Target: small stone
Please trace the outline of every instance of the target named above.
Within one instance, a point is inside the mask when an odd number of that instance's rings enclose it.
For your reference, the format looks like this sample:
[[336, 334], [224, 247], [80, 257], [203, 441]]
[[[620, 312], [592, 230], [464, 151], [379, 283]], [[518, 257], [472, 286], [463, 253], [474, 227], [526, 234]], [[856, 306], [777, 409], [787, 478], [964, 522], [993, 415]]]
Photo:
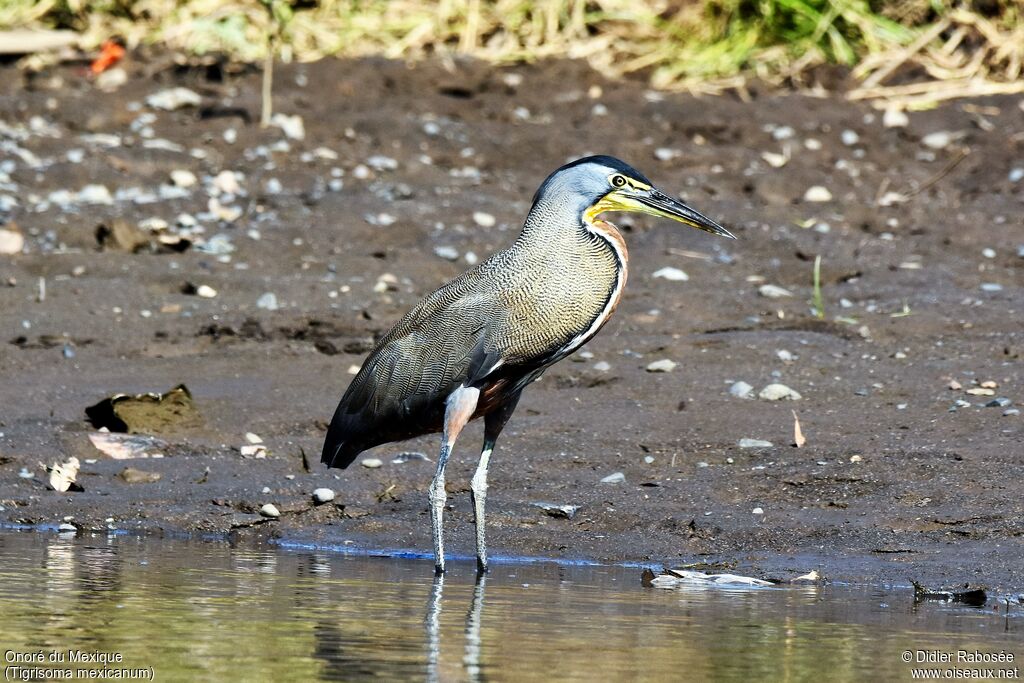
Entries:
[[764, 510], [760, 507], [756, 507], [752, 510], [752, 514], [757, 515], [762, 515], [764, 514]]
[[304, 123], [302, 117], [297, 115], [289, 116], [282, 113], [272, 115], [271, 124], [281, 129], [287, 138], [295, 140], [303, 140], [305, 137]]
[[253, 457], [259, 459], [266, 458], [267, 450], [264, 444], [249, 444], [241, 446], [240, 452], [243, 457]]
[[882, 118], [883, 126], [887, 128], [899, 128], [909, 126], [909, 118], [907, 114], [898, 108], [890, 107], [884, 113]]
[[478, 211], [473, 213], [473, 220], [478, 226], [486, 228], [492, 227], [496, 224], [496, 220], [494, 216], [485, 212]]
[[989, 293], [999, 292], [1003, 290], [1003, 286], [998, 283], [983, 283], [980, 285], [980, 289], [985, 292], [991, 292]]
[[958, 391], [962, 389], [962, 385], [956, 380], [954, 379], [949, 382], [948, 387], [951, 391], [952, 390]]
[[1009, 172], [1008, 177], [1009, 182], [1014, 183], [1021, 182], [1019, 181], [1024, 180], [1024, 167], [1015, 167]]
[[24, 246], [25, 240], [21, 233], [15, 230], [8, 228], [0, 228], [0, 254], [9, 255], [20, 253]]
[[743, 381], [736, 381], [729, 389], [730, 396], [731, 395], [738, 398], [747, 399], [754, 399], [754, 390], [753, 386]]
[[176, 187], [186, 188], [194, 186], [198, 181], [198, 180], [194, 173], [186, 169], [176, 169], [170, 172], [170, 176], [171, 181]]
[[605, 361], [599, 361], [593, 365], [593, 369], [598, 372], [607, 372], [611, 369], [611, 365]]
[[382, 155], [375, 155], [366, 160], [366, 164], [371, 168], [377, 171], [392, 171], [398, 169], [398, 161], [392, 158]]
[[998, 388], [998, 383], [992, 380], [981, 381], [980, 386], [984, 388], [993, 389]]
[[196, 288], [195, 294], [202, 298], [214, 298], [217, 296], [218, 292], [213, 288], [208, 285], [201, 285]]
[[995, 392], [993, 388], [979, 387], [974, 387], [965, 391], [967, 394], [977, 396], [994, 396]]
[[769, 448], [773, 447], [773, 443], [769, 441], [749, 438], [741, 438], [738, 443], [739, 447], [744, 449], [751, 448]]
[[312, 498], [316, 504], [323, 504], [331, 501], [335, 499], [335, 492], [329, 488], [317, 488], [312, 493]]
[[990, 259], [994, 259], [997, 254], [995, 250], [991, 248], [987, 247], [982, 250], [983, 257]]
[[459, 254], [458, 250], [450, 246], [439, 246], [434, 248], [434, 253], [439, 257], [449, 261], [455, 261], [459, 258]]
[[778, 141], [789, 139], [795, 136], [795, 130], [789, 126], [780, 126], [772, 129], [772, 138]]
[[687, 273], [677, 268], [671, 267], [665, 267], [656, 271], [652, 274], [652, 278], [658, 279], [659, 278], [671, 281], [688, 281], [689, 277]]
[[807, 189], [803, 198], [806, 202], [820, 203], [828, 202], [833, 199], [832, 193], [826, 188], [824, 186], [816, 185]]
[[361, 466], [372, 469], [380, 468], [383, 464], [383, 461], [377, 458], [366, 458], [361, 461]]
[[146, 471], [131, 467], [126, 467], [118, 476], [124, 481], [129, 484], [146, 483], [154, 483], [160, 480], [162, 476], [159, 472]]
[[662, 360], [654, 361], [646, 366], [646, 371], [653, 373], [667, 373], [672, 371], [678, 364], [669, 359], [660, 359]]
[[858, 455], [854, 455], [849, 458], [849, 462], [852, 463], [858, 463], [862, 461], [863, 460], [862, 456]]
[[82, 203], [89, 204], [101, 204], [108, 205], [113, 204], [113, 197], [110, 192], [105, 186], [97, 184], [90, 184], [83, 187], [77, 194], [77, 200]]
[[647, 464], [653, 464], [655, 461], [654, 457], [647, 454], [644, 458], [644, 462]]
[[247, 432], [244, 436], [245, 440], [250, 444], [263, 444], [263, 439], [259, 436], [252, 432]]
[[843, 144], [847, 146], [851, 146], [856, 145], [859, 141], [859, 135], [855, 131], [847, 129], [841, 132], [841, 140]]
[[624, 473], [620, 472], [616, 472], [601, 479], [601, 483], [606, 483], [610, 484], [621, 483], [625, 481], [625, 477]]
[[1004, 410], [1002, 414], [1004, 416], [1015, 416], [1020, 415], [1020, 410], [1016, 408], [1009, 408]]
[[256, 306], [261, 309], [273, 311], [278, 309], [279, 307], [278, 301], [276, 295], [272, 292], [268, 292], [261, 295], [256, 302]]
[[164, 90], [153, 94], [146, 98], [146, 104], [151, 107], [164, 110], [171, 111], [188, 106], [198, 106], [201, 102], [201, 96], [197, 93], [184, 87], [177, 87]]
[[800, 400], [802, 397], [798, 392], [783, 384], [779, 383], [774, 383], [768, 385], [761, 390], [758, 395], [761, 399], [770, 401], [785, 400]]
[[108, 92], [114, 91], [128, 81], [128, 74], [122, 67], [114, 67], [102, 72], [96, 77], [95, 84], [101, 90]]
[[241, 193], [240, 174], [230, 170], [223, 170], [215, 176], [212, 182], [212, 187], [220, 193], [226, 194], [237, 195]]
[[77, 528], [72, 524], [64, 522], [58, 526], [58, 531], [62, 533], [71, 532], [77, 532]]
[[921, 141], [923, 145], [931, 149], [940, 150], [945, 148], [955, 140], [963, 136], [946, 131], [937, 131], [924, 136]]
[[787, 350], [784, 349], [776, 351], [776, 355], [778, 359], [784, 362], [792, 362], [798, 358], [794, 354]]
[[680, 150], [664, 147], [654, 149], [654, 155], [657, 160], [662, 161], [670, 161], [682, 155]]
[[1009, 406], [1013, 403], [1009, 398], [1003, 397], [999, 397], [985, 403], [985, 407], [997, 407], [1004, 408]]
[[260, 508], [259, 513], [261, 516], [273, 519], [279, 518], [281, 513], [276, 506], [271, 503], [267, 503]]
[[774, 299], [787, 297], [791, 297], [794, 295], [789, 290], [772, 284], [764, 284], [759, 287], [758, 294], [764, 297]]

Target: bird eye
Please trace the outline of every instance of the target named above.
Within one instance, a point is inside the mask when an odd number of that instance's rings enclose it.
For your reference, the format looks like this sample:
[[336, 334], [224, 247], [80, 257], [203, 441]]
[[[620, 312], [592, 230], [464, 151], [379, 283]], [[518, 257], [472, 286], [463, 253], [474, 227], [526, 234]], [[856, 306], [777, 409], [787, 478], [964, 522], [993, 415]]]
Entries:
[[611, 177], [611, 182], [614, 187], [621, 187], [625, 186], [627, 181], [624, 176], [616, 174]]

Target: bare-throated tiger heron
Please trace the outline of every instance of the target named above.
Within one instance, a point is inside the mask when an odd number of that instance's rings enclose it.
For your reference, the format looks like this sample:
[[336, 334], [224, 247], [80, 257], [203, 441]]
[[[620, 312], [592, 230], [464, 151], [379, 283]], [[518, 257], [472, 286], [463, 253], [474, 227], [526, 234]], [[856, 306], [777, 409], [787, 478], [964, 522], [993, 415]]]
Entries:
[[379, 340], [341, 399], [326, 435], [321, 461], [332, 467], [346, 468], [364, 449], [437, 431], [443, 434], [435, 475], [429, 488], [436, 573], [444, 572], [442, 516], [446, 500], [445, 467], [458, 435], [470, 419], [485, 418], [485, 440], [471, 488], [475, 515], [478, 569], [487, 568], [484, 516], [488, 464], [495, 442], [519, 401], [521, 392], [551, 365], [576, 351], [602, 328], [618, 304], [627, 278], [627, 249], [619, 230], [599, 216], [610, 211], [640, 212], [668, 218], [717, 235], [733, 237], [724, 227], [654, 187], [646, 177], [620, 160], [607, 156], [591, 156], [568, 164], [553, 172], [537, 190], [522, 230], [515, 242], [425, 297]]

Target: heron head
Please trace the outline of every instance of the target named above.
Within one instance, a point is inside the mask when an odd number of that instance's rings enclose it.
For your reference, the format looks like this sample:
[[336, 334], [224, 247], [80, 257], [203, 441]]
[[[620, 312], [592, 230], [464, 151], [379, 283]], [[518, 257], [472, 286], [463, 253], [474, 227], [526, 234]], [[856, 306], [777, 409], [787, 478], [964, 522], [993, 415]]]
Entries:
[[546, 200], [573, 198], [578, 204], [583, 220], [592, 221], [602, 213], [612, 211], [644, 213], [673, 220], [718, 235], [735, 239], [729, 231], [714, 221], [657, 188], [640, 172], [620, 160], [610, 156], [588, 156], [563, 166], [550, 175], [541, 186], [534, 198], [535, 205]]

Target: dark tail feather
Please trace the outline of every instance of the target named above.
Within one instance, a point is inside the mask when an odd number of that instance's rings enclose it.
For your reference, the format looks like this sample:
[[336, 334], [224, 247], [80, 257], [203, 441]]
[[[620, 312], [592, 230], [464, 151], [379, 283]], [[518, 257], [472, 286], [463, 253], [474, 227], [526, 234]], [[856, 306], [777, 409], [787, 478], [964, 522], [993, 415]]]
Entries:
[[364, 448], [355, 437], [346, 418], [340, 407], [331, 423], [326, 434], [321, 457], [321, 462], [331, 468], [339, 468], [343, 469], [350, 465]]

